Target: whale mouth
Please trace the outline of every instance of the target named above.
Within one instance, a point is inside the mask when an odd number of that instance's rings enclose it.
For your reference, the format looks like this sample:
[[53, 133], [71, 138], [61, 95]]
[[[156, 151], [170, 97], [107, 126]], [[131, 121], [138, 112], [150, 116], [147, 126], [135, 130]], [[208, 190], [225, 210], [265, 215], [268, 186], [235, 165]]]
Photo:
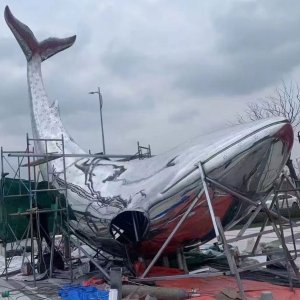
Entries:
[[127, 210], [122, 212], [113, 218], [110, 225], [110, 232], [115, 240], [123, 244], [135, 244], [139, 242], [144, 239], [148, 232], [149, 226], [149, 219], [145, 212], [138, 210]]

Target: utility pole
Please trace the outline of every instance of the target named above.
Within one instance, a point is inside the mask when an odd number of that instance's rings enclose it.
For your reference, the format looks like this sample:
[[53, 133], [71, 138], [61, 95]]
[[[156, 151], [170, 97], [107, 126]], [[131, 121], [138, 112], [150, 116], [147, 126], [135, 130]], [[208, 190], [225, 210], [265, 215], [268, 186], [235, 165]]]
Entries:
[[93, 91], [88, 93], [91, 94], [98, 94], [99, 99], [100, 111], [101, 130], [102, 132], [102, 142], [103, 152], [104, 156], [106, 154], [105, 145], [104, 132], [103, 125], [102, 110], [103, 102], [102, 95], [100, 91], [100, 88], [98, 87], [97, 91]]

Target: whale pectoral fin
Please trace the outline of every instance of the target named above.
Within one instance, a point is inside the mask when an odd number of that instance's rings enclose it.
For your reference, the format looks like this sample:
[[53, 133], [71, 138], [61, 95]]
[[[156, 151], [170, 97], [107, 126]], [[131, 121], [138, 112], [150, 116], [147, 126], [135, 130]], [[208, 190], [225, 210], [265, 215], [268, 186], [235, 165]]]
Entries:
[[60, 113], [59, 104], [57, 100], [55, 100], [50, 106], [50, 108], [55, 115], [60, 118]]
[[24, 24], [14, 17], [10, 10], [8, 6], [6, 6], [4, 14], [6, 22], [13, 33], [18, 42], [26, 57], [27, 61], [30, 61], [34, 54], [39, 54], [42, 60], [43, 61], [57, 53], [69, 47], [74, 43], [76, 39], [75, 35], [70, 37], [61, 39], [57, 38], [49, 38], [39, 43], [35, 37], [33, 33], [28, 26]]
[[24, 53], [26, 57], [27, 61], [29, 61], [35, 52], [38, 51], [39, 45], [37, 44], [39, 44], [30, 28], [21, 22], [13, 16], [8, 6], [6, 6], [4, 16], [7, 23]]
[[71, 46], [72, 46], [76, 39], [76, 35], [70, 37], [61, 39], [59, 38], [50, 38], [45, 40], [40, 43], [39, 44], [39, 53], [43, 61], [47, 59], [57, 53]]
[[50, 106], [52, 108], [57, 109], [55, 110], [59, 109], [59, 105], [58, 100], [54, 100]]

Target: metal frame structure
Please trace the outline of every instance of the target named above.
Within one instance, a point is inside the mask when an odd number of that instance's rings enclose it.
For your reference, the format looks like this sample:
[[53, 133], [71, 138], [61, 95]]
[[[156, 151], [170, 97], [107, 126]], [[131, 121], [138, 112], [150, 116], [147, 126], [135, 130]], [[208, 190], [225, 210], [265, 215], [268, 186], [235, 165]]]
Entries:
[[[240, 294], [242, 300], [246, 299], [240, 274], [241, 272], [249, 270], [254, 270], [280, 261], [285, 260], [289, 278], [290, 288], [292, 288], [292, 272], [298, 280], [300, 279], [299, 272], [294, 260], [297, 256], [297, 252], [293, 228], [297, 225], [290, 220], [290, 213], [288, 219], [282, 216], [278, 208], [278, 197], [283, 181], [286, 180], [293, 191], [297, 190], [297, 196], [300, 196], [298, 191], [292, 181], [284, 173], [280, 179], [280, 183], [274, 187], [274, 196], [271, 206], [268, 208], [264, 200], [256, 202], [209, 177], [205, 173], [201, 163], [197, 164], [201, 177], [203, 186], [200, 192], [183, 215], [169, 236], [165, 241], [142, 275], [137, 281], [144, 282], [154, 280], [153, 278], [145, 278], [153, 266], [161, 256], [168, 245], [182, 224], [198, 202], [205, 192], [206, 200], [208, 206], [218, 244], [222, 245], [229, 265], [230, 270], [229, 274], [235, 275]], [[240, 267], [237, 261], [246, 257], [244, 256], [234, 254], [232, 250], [229, 246], [229, 243], [235, 242], [249, 238], [256, 237], [255, 243], [251, 253], [247, 257], [253, 257], [257, 256], [257, 248], [262, 235], [275, 232], [282, 248], [283, 257], [272, 259], [271, 257], [267, 262], [259, 263], [245, 267]], [[243, 202], [245, 202], [255, 207], [255, 212], [250, 211], [234, 222], [230, 226], [225, 229], [222, 225], [220, 219], [215, 215], [211, 198], [208, 192], [208, 186], [212, 189], [218, 189], [231, 195]], [[265, 219], [258, 233], [250, 234], [244, 234], [260, 211], [265, 212]], [[229, 239], [225, 237], [225, 230], [231, 229], [247, 217], [248, 219], [235, 238]], [[294, 249], [290, 251], [285, 243], [284, 228], [290, 228]], [[220, 272], [211, 272], [198, 275], [184, 275], [181, 277], [197, 277], [220, 276]], [[273, 229], [268, 231], [265, 228], [269, 221]], [[272, 210], [274, 203], [277, 203], [277, 211]], [[268, 252], [263, 253], [267, 256], [273, 254], [272, 251]], [[156, 278], [157, 281], [163, 278]], [[295, 253], [293, 257], [291, 253]], [[285, 227], [286, 223], [288, 227]]]
[[141, 159], [146, 158], [150, 158], [152, 156], [151, 151], [150, 145], [147, 146], [149, 147], [141, 146], [138, 141], [137, 144], [138, 150], [137, 154], [140, 160]]
[[[218, 243], [222, 245], [228, 261], [230, 269], [230, 274], [235, 275], [242, 299], [246, 299], [240, 275], [241, 272], [248, 270], [262, 267], [283, 259], [271, 259], [264, 263], [259, 263], [252, 266], [242, 267], [237, 263], [237, 259], [242, 259], [242, 256], [236, 258], [228, 244], [252, 237], [256, 237], [256, 241], [249, 257], [256, 256], [256, 251], [262, 235], [275, 232], [282, 248], [288, 271], [290, 285], [292, 288], [292, 271], [299, 280], [299, 274], [298, 269], [294, 262], [298, 251], [296, 248], [293, 227], [296, 225], [291, 221], [290, 216], [286, 218], [281, 215], [279, 210], [275, 211], [271, 208], [277, 203], [278, 208], [278, 200], [277, 196], [281, 189], [284, 180], [288, 182], [292, 190], [296, 192], [300, 200], [300, 195], [298, 190], [293, 183], [287, 176], [283, 174], [278, 185], [274, 187], [274, 197], [270, 208], [267, 207], [265, 201], [256, 202], [209, 177], [205, 173], [201, 163], [195, 167], [197, 167], [200, 173], [202, 181], [202, 189], [178, 222], [172, 232], [166, 240], [141, 277], [136, 280], [143, 281], [148, 281], [146, 277], [152, 267], [161, 256], [168, 245], [182, 224], [193, 209], [199, 202], [202, 195], [205, 194], [207, 200], [200, 200], [207, 202], [215, 233]], [[37, 141], [45, 143], [46, 153], [42, 154], [35, 153], [34, 148], [31, 144], [38, 140], [29, 138], [27, 134], [27, 144], [26, 151], [5, 151], [1, 148], [2, 180], [6, 174], [4, 166], [5, 162], [14, 173], [14, 178], [18, 179], [20, 186], [24, 184], [21, 175], [21, 167], [27, 167], [27, 176], [29, 182], [33, 182], [36, 188], [39, 176], [36, 168], [42, 164], [58, 158], [62, 158], [64, 162], [63, 175], [64, 180], [66, 180], [65, 158], [71, 156], [64, 153], [64, 141], [63, 136], [55, 141], [62, 144], [62, 154], [48, 153], [47, 148], [47, 142], [54, 139], [40, 139]], [[219, 218], [214, 214], [213, 204], [208, 191], [209, 188], [213, 189], [217, 189], [227, 193], [255, 207], [255, 211], [243, 216], [224, 229]], [[33, 271], [34, 282], [36, 279], [34, 253], [33, 221], [34, 217], [38, 220], [41, 213], [50, 212], [36, 208], [36, 201], [37, 193], [41, 191], [53, 191], [53, 187], [48, 186], [47, 189], [39, 190], [33, 187], [29, 184], [27, 191], [29, 206], [29, 210], [25, 212], [15, 213], [6, 217], [22, 215], [29, 215], [29, 222], [27, 227], [23, 234], [26, 248], [29, 239], [32, 247], [30, 264]], [[265, 213], [266, 217], [259, 232], [254, 234], [245, 234], [250, 225], [261, 210]], [[70, 237], [70, 230], [68, 226], [63, 230], [66, 238], [65, 260], [69, 262], [72, 278], [72, 261], [70, 258], [70, 242], [80, 248], [80, 245]], [[69, 219], [68, 210], [68, 200], [66, 187], [56, 190], [65, 195], [65, 207], [59, 208], [55, 204], [55, 208], [50, 210], [57, 218], [58, 211], [65, 211], [67, 220]], [[225, 230], [231, 229], [247, 217], [249, 217], [244, 225], [235, 238], [228, 239], [225, 235]], [[284, 238], [284, 229], [286, 224], [290, 227], [294, 248], [292, 251], [288, 250]], [[5, 241], [4, 240], [5, 256], [5, 271], [7, 279], [8, 266], [10, 261], [10, 254], [14, 251], [8, 253]], [[127, 155], [99, 155], [87, 154], [88, 157], [115, 157], [127, 159], [133, 156]], [[91, 260], [108, 280], [110, 275], [90, 256]], [[50, 276], [52, 276], [53, 262], [54, 243], [52, 243], [50, 265]], [[201, 274], [198, 276], [219, 276], [220, 272]], [[9, 161], [10, 158], [17, 158], [17, 167], [14, 167]], [[2, 194], [1, 201], [10, 196], [4, 194], [3, 184], [3, 179], [2, 181]], [[20, 242], [16, 240], [15, 252], [20, 249]], [[13, 229], [7, 224], [7, 230], [14, 234]], [[271, 230], [266, 230], [269, 221], [273, 229]], [[71, 157], [81, 157], [84, 155], [78, 154], [72, 154]], [[50, 180], [51, 173], [47, 169], [48, 179], [48, 183]], [[52, 242], [57, 228], [53, 228]], [[14, 196], [23, 196], [20, 194]], [[294, 256], [290, 255], [294, 252]]]
[[[52, 233], [50, 237], [51, 241], [50, 258], [50, 272], [49, 276], [52, 277], [55, 234], [58, 230], [63, 231], [57, 224], [58, 212], [66, 214], [65, 240], [64, 243], [65, 246], [63, 259], [69, 266], [71, 273], [71, 281], [72, 279], [72, 261], [70, 258], [70, 230], [68, 224], [69, 217], [68, 206], [67, 188], [62, 188], [58, 189], [49, 185], [51, 174], [47, 166], [47, 178], [43, 179], [49, 183], [46, 189], [37, 189], [39, 178], [39, 172], [37, 169], [41, 163], [46, 163], [54, 158], [48, 153], [47, 146], [48, 142], [53, 141], [57, 142], [61, 147], [62, 151], [61, 155], [64, 167], [62, 178], [66, 180], [64, 141], [63, 135], [60, 139], [35, 139], [31, 138], [27, 135], [26, 139], [27, 145], [25, 151], [4, 151], [1, 146], [1, 172], [2, 176], [1, 185], [1, 200], [4, 204], [7, 199], [11, 197], [27, 197], [29, 209], [25, 211], [8, 214], [4, 213], [6, 219], [5, 226], [6, 236], [9, 233], [15, 237], [15, 241], [11, 245], [10, 250], [7, 249], [7, 244], [5, 240], [3, 241], [5, 256], [5, 272], [6, 280], [8, 277], [8, 268], [12, 257], [18, 253], [23, 252], [23, 263], [27, 246], [29, 240], [31, 245], [31, 257], [29, 261], [35, 285], [37, 275], [35, 265], [35, 251], [34, 222], [36, 222], [37, 233], [36, 241], [40, 256], [42, 249], [40, 231], [40, 214], [49, 213], [53, 213], [54, 217]], [[64, 196], [64, 204], [60, 203], [56, 196], [54, 207], [50, 209], [41, 209], [37, 207], [37, 197], [39, 192], [54, 192], [56, 191]], [[21, 244], [22, 240], [18, 240], [17, 236], [7, 221], [12, 217], [16, 218], [19, 216], [27, 216], [29, 219], [26, 229], [22, 235], [25, 241], [25, 246], [23, 251]], [[26, 190], [26, 194], [22, 193], [20, 187], [17, 195], [7, 195], [4, 190], [4, 181], [8, 171], [13, 172], [13, 179], [19, 180], [19, 187], [23, 186]], [[34, 143], [37, 142], [43, 142], [46, 150], [44, 154], [37, 154], [34, 149]], [[22, 168], [27, 168], [27, 175], [28, 186], [24, 183]], [[5, 170], [6, 166], [9, 170]], [[43, 258], [39, 257], [40, 261]], [[11, 159], [17, 160], [17, 162]]]

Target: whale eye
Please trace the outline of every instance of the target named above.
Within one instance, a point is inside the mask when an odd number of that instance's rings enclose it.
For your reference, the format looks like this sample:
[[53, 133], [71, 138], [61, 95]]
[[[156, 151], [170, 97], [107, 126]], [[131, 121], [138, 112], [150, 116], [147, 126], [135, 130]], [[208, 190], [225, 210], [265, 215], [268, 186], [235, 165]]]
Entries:
[[169, 161], [166, 165], [166, 167], [170, 167], [175, 165], [175, 164], [174, 160], [178, 157], [176, 155], [174, 158]]

